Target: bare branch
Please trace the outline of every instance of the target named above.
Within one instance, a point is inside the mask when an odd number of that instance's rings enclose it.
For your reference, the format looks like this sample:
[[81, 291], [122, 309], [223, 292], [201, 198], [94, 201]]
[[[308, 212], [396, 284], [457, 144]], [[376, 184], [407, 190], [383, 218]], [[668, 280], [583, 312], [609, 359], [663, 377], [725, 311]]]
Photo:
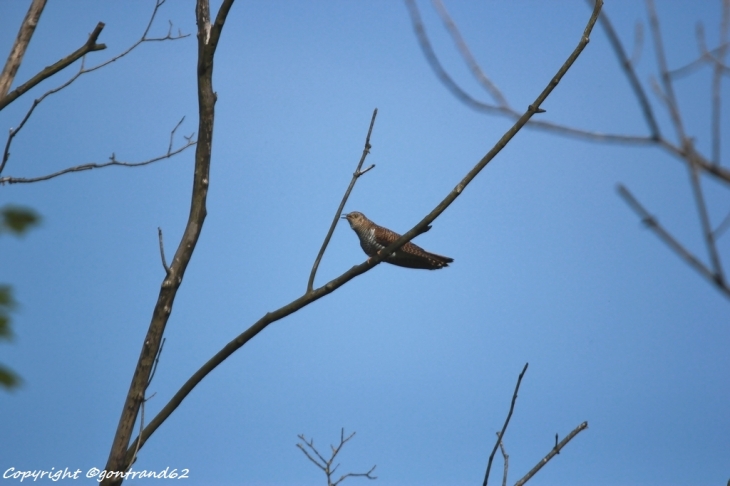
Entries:
[[[9, 99], [12, 94], [18, 92], [16, 98], [43, 80], [81, 58], [82, 62], [78, 72], [63, 84], [46, 92], [34, 101], [17, 128], [11, 129], [6, 144], [0, 164], [0, 173], [1, 175], [10, 156], [9, 149], [14, 138], [26, 123], [35, 109], [45, 98], [62, 90], [70, 85], [83, 75], [101, 68], [124, 57], [137, 47], [144, 42], [162, 40], [176, 40], [187, 36], [182, 34], [176, 37], [167, 36], [163, 38], [147, 38], [148, 32], [154, 20], [158, 10], [165, 0], [157, 0], [156, 4], [147, 26], [141, 38], [124, 52], [92, 68], [85, 68], [85, 57], [86, 52], [82, 52], [85, 48], [89, 52], [95, 50], [106, 49], [104, 44], [94, 44], [105, 24], [100, 22], [85, 45], [70, 56], [47, 68], [3, 99], [0, 99], [0, 110], [4, 107], [3, 102]], [[59, 67], [48, 75], [47, 71], [55, 67]], [[36, 182], [32, 180], [19, 180], [16, 182]], [[171, 132], [171, 142], [177, 128]], [[28, 85], [35, 80], [35, 85]], [[57, 172], [53, 177], [62, 174]], [[75, 55], [81, 52], [79, 57]], [[43, 177], [37, 180], [45, 180]]]
[[629, 61], [631, 66], [634, 67], [638, 65], [641, 55], [643, 48], [643, 42], [644, 38], [643, 33], [643, 25], [638, 21], [635, 25], [634, 46], [631, 57]]
[[158, 227], [158, 236], [160, 252], [161, 259], [163, 267], [164, 268], [167, 275], [169, 275], [170, 271], [170, 269], [166, 261], [164, 250], [163, 234], [161, 229], [162, 228]]
[[686, 150], [688, 154], [688, 166], [690, 179], [700, 219], [701, 226], [714, 272], [715, 279], [719, 285], [724, 286], [724, 277], [722, 267], [715, 243], [707, 209], [700, 182], [697, 165], [694, 161], [694, 149], [691, 143], [688, 143]]
[[309, 459], [316, 465], [324, 471], [326, 471], [326, 460], [318, 451], [314, 446], [313, 439], [307, 442], [304, 434], [297, 435], [318, 457], [320, 461], [318, 461], [311, 456], [307, 451], [301, 444], [295, 445], [302, 450]]
[[[366, 272], [388, 255], [423, 231], [432, 222], [460, 195], [467, 186], [506, 145], [539, 109], [541, 105], [557, 85], [588, 43], [590, 34], [599, 14], [602, 2], [598, 1], [577, 46], [537, 98], [520, 118], [447, 196], [424, 218], [415, 226], [390, 246], [365, 262], [354, 267], [321, 287], [312, 290], [274, 311], [267, 313], [242, 333], [227, 344], [217, 353], [197, 370], [181, 387], [144, 430], [140, 439], [143, 444], [182, 402], [193, 389], [213, 370], [232, 354], [243, 346], [269, 325], [293, 313], [332, 292], [354, 278]], [[199, 39], [206, 39], [207, 22], [199, 20]], [[175, 268], [176, 260], [174, 260], [171, 269]], [[202, 142], [197, 145], [199, 151]], [[163, 283], [163, 291], [167, 288]]]
[[349, 477], [365, 477], [371, 480], [377, 479], [377, 476], [371, 476], [377, 465], [374, 465], [370, 470], [364, 473], [348, 473], [342, 476], [336, 481], [332, 483], [332, 486], [336, 486], [340, 483], [345, 479]]
[[356, 182], [359, 177], [376, 166], [374, 164], [364, 170], [360, 170], [371, 148], [370, 139], [378, 111], [376, 107], [373, 112], [366, 138], [363, 151], [359, 162], [356, 168], [350, 183], [339, 205], [333, 220], [323, 243], [313, 265], [309, 278], [307, 286], [307, 293], [312, 291], [315, 277], [319, 264], [324, 254], [330, 240], [339, 221], [345, 205]]
[[[427, 35], [417, 6], [414, 0], [405, 0], [419, 45], [427, 61], [439, 80], [457, 99], [472, 109], [486, 113], [504, 116], [515, 121], [519, 120], [521, 113], [507, 106], [498, 106], [493, 104], [481, 102], [470, 95], [457, 84], [449, 75], [443, 67], [434, 52]], [[561, 135], [600, 142], [615, 143], [649, 144], [657, 142], [652, 136], [643, 136], [605, 133], [591, 131], [575, 128], [541, 120], [528, 120], [528, 127], [557, 133]]]
[[431, 45], [427, 35], [417, 6], [414, 0], [405, 0], [411, 19], [413, 27], [421, 48], [429, 64], [441, 82], [461, 101], [468, 105], [486, 112], [497, 113], [504, 113], [503, 109], [497, 106], [480, 102], [472, 97], [461, 88], [448, 74], [439, 61]]
[[487, 486], [490, 472], [494, 456], [503, 438], [513, 412], [521, 382], [527, 370], [529, 363], [526, 363], [518, 377], [517, 383], [513, 394], [509, 411], [502, 428], [500, 432], [497, 433], [497, 440], [490, 454], [483, 484], [483, 486]]
[[[500, 438], [499, 443], [500, 450], [503, 457], [504, 464], [503, 473], [502, 486], [506, 486], [507, 482], [509, 465], [509, 456], [506, 452], [502, 441]], [[499, 432], [496, 432], [497, 435], [499, 439]]]
[[185, 137], [186, 143], [182, 146], [174, 150], [169, 150], [165, 154], [139, 162], [126, 162], [117, 160], [115, 154], [110, 155], [108, 162], [102, 163], [89, 163], [67, 168], [47, 175], [30, 178], [12, 177], [10, 176], [0, 177], [0, 186], [6, 183], [10, 184], [19, 183], [32, 183], [51, 179], [65, 174], [113, 166], [130, 167], [138, 167], [148, 165], [163, 160], [168, 159], [184, 151], [197, 143], [192, 137]]
[[640, 217], [643, 223], [649, 228], [681, 258], [707, 279], [712, 282], [724, 293], [726, 297], [730, 298], [730, 289], [708, 268], [685, 248], [661, 226], [655, 217], [653, 217], [623, 185], [618, 185], [617, 189], [620, 195], [625, 201]]
[[99, 22], [85, 44], [68, 56], [60, 60], [54, 64], [45, 68], [28, 81], [0, 99], [0, 110], [17, 99], [23, 94], [44, 80], [50, 77], [72, 64], [77, 60], [83, 58], [87, 53], [100, 50], [106, 49], [106, 44], [98, 44], [95, 42], [106, 24]]
[[[313, 439], [308, 442], [303, 434], [298, 435], [299, 439], [305, 444], [303, 445], [299, 443], [295, 445], [306, 455], [306, 457], [319, 468], [324, 471], [327, 477], [327, 482], [328, 486], [336, 486], [349, 477], [366, 477], [373, 480], [378, 478], [370, 474], [376, 469], [375, 464], [367, 473], [348, 473], [343, 475], [336, 481], [332, 482], [332, 477], [339, 465], [332, 467], [333, 462], [345, 443], [349, 441], [355, 434], [355, 431], [346, 438], [344, 436], [344, 427], [341, 431], [340, 444], [336, 447], [332, 445], [330, 447], [332, 452], [330, 459], [325, 459], [314, 446]], [[316, 455], [319, 460], [315, 459], [306, 449], [310, 449]]]
[[730, 27], [730, 0], [723, 0], [722, 17], [720, 28], [720, 42], [723, 46], [718, 52], [718, 61], [714, 65], [712, 93], [712, 113], [711, 117], [712, 129], [712, 162], [716, 165], [720, 165], [721, 141], [721, 108], [722, 104], [721, 95], [721, 85], [723, 73], [723, 65], [727, 49], [726, 45], [728, 38], [728, 31]]
[[667, 65], [663, 42], [661, 36], [659, 22], [654, 5], [653, 0], [646, 0], [647, 9], [649, 17], [650, 25], [654, 41], [654, 45], [660, 77], [662, 84], [664, 96], [664, 100], [666, 104], [673, 124], [677, 133], [678, 139], [683, 146], [687, 139], [679, 111], [679, 108], [676, 96], [674, 92], [673, 83]]
[[730, 213], [728, 213], [723, 220], [713, 232], [713, 237], [716, 241], [730, 226]]
[[[646, 0], [654, 40], [656, 55], [663, 87], [664, 101], [668, 108], [672, 122], [684, 151], [689, 171], [690, 180], [699, 214], [702, 229], [713, 268], [713, 279], [718, 287], [725, 288], [723, 272], [714, 240], [711, 226], [705, 202], [700, 183], [696, 158], [696, 153], [692, 141], [685, 134], [676, 96], [674, 92], [672, 79], [669, 73], [665, 56], [663, 42], [661, 37], [658, 17], [652, 0]], [[700, 25], [698, 29], [699, 42], [703, 51], [705, 51], [703, 30]], [[719, 113], [717, 113], [717, 126], [713, 122], [713, 127], [719, 131]], [[719, 157], [719, 135], [718, 133], [717, 148], [717, 154]], [[724, 48], [721, 53], [724, 57]], [[717, 161], [714, 165], [720, 165]]]
[[[714, 49], [707, 51], [703, 51], [701, 44], [700, 47], [700, 56], [696, 59], [678, 68], [669, 71], [669, 74], [674, 78], [679, 78], [690, 74], [695, 71], [703, 65], [713, 60], [715, 55], [720, 52], [720, 50], [727, 48], [730, 42], [724, 42]], [[725, 66], [722, 71], [727, 74], [730, 69]]]
[[559, 443], [531, 470], [521, 479], [514, 486], [522, 486], [530, 479], [551, 459], [560, 452], [561, 449], [565, 447], [576, 435], [587, 428], [589, 423], [583, 422], [571, 432]]
[[464, 41], [458, 28], [450, 16], [448, 12], [440, 0], [432, 0], [441, 19], [449, 32], [461, 55], [465, 62], [469, 67], [474, 77], [495, 100], [499, 106], [509, 107], [509, 104], [495, 84], [485, 75], [471, 53], [467, 45]]
[[92, 72], [102, 68], [124, 57], [133, 51], [140, 45], [146, 42], [151, 42], [173, 40], [177, 40], [191, 36], [188, 34], [171, 35], [172, 25], [170, 23], [170, 28], [167, 35], [163, 37], [148, 37], [149, 32], [158, 12], [159, 8], [164, 4], [166, 0], [157, 0], [149, 21], [141, 37], [133, 44], [121, 53], [97, 65], [87, 69], [82, 69], [75, 77]]
[[[634, 65], [627, 56], [623, 46], [610, 21], [606, 13], [602, 12], [599, 19], [601, 25], [607, 36], [622, 69], [627, 77], [642, 110], [644, 118], [649, 128], [651, 139], [657, 140], [662, 136], [647, 96], [637, 75], [634, 69]], [[593, 4], [593, 0], [587, 0], [589, 4]]]
[[[197, 244], [207, 212], [206, 204], [209, 184], [216, 96], [212, 86], [213, 61], [217, 46], [209, 40], [210, 24], [210, 12], [207, 0], [198, 0], [196, 7], [196, 19], [198, 27], [198, 56], [197, 77], [199, 116], [199, 137], [196, 149], [193, 185], [189, 217], [180, 242], [170, 265], [170, 272], [164, 277], [150, 323], [123, 408], [105, 469], [114, 472], [123, 471], [134, 456], [134, 452], [144, 445], [144, 430], [133, 447], [129, 447], [137, 415], [143, 402], [145, 392], [177, 292]], [[225, 15], [230, 10], [233, 0], [224, 0], [220, 8], [215, 28], [218, 36], [225, 22]], [[122, 480], [116, 476], [101, 481], [103, 485], [119, 484]], [[163, 3], [158, 0], [155, 11]]]
[[8, 92], [16, 75], [39, 20], [45, 6], [47, 0], [33, 0], [24, 19], [0, 77], [0, 99], [4, 98]]

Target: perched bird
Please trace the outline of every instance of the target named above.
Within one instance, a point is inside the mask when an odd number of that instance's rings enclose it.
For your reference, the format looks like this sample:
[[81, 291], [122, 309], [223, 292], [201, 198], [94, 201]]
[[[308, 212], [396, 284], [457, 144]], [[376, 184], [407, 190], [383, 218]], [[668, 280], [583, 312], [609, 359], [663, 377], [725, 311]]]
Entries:
[[[368, 256], [372, 257], [402, 236], [369, 220], [366, 216], [359, 212], [351, 212], [342, 216], [342, 219], [346, 219], [359, 238], [361, 247]], [[434, 270], [447, 267], [449, 263], [454, 262], [452, 258], [439, 255], [428, 252], [411, 242], [407, 242], [397, 250], [382, 260], [395, 265], [409, 268]]]

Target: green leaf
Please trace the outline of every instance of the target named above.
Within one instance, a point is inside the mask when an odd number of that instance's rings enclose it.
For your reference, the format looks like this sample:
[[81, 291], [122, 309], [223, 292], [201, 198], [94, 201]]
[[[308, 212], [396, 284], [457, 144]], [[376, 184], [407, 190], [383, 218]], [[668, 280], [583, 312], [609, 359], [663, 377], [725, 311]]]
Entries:
[[16, 305], [16, 303], [12, 295], [12, 288], [7, 285], [0, 285], [0, 339], [11, 339], [13, 335], [10, 325], [10, 313]]
[[33, 226], [39, 224], [41, 218], [33, 209], [17, 206], [7, 205], [0, 209], [0, 234], [4, 232], [10, 232], [16, 235], [20, 235]]
[[9, 369], [4, 367], [0, 364], [0, 386], [4, 387], [9, 390], [16, 387], [20, 385], [21, 381], [19, 377]]

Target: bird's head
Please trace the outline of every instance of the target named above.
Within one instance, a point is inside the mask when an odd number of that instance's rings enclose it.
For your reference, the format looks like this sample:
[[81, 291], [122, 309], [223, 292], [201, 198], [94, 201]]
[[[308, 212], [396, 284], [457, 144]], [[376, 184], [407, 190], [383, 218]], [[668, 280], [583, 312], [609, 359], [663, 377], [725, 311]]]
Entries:
[[370, 222], [361, 212], [354, 211], [343, 215], [340, 219], [346, 219], [349, 223], [352, 228], [361, 227]]

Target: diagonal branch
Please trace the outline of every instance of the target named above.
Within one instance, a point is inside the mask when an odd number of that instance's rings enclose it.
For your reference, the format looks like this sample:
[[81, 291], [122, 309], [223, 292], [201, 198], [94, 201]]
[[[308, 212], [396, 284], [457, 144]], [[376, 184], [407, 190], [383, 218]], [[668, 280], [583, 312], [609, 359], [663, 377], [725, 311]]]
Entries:
[[47, 67], [41, 71], [25, 83], [15, 89], [0, 100], [0, 110], [17, 99], [23, 94], [44, 80], [59, 72], [83, 57], [90, 52], [106, 49], [106, 44], [97, 44], [96, 42], [105, 25], [103, 22], [99, 22], [90, 35], [86, 43], [70, 55]]
[[[550, 460], [556, 455], [579, 433], [588, 427], [588, 422], [583, 422], [566, 436], [563, 440], [556, 444], [554, 448], [541, 460], [521, 479], [514, 486], [522, 486], [530, 479]], [[557, 442], [557, 435], [556, 437], [556, 442]]]
[[[649, 129], [651, 139], [657, 140], [661, 137], [661, 133], [653, 112], [651, 105], [634, 68], [634, 65], [628, 57], [625, 50], [608, 17], [605, 12], [602, 12], [599, 19], [601, 25], [606, 34], [624, 72], [627, 77], [642, 110], [643, 115]], [[593, 3], [593, 0], [588, 0], [589, 5]]]
[[0, 99], [4, 98], [13, 82], [23, 58], [45, 6], [47, 0], [33, 0], [25, 17], [2, 72], [0, 75]]
[[377, 113], [377, 107], [373, 112], [362, 155], [351, 180], [350, 184], [343, 197], [320, 250], [316, 258], [311, 271], [307, 286], [307, 292], [312, 291], [315, 277], [320, 261], [324, 254], [329, 242], [340, 219], [341, 214], [352, 190], [358, 178], [376, 166], [373, 164], [364, 170], [360, 170], [371, 148], [370, 139]]
[[[706, 50], [700, 49], [701, 52], [698, 58], [684, 65], [669, 71], [670, 75], [675, 78], [678, 78], [690, 74], [698, 69], [704, 64], [713, 61], [715, 55], [719, 53], [722, 49], [726, 49], [730, 42], [724, 42], [717, 47], [711, 50]], [[727, 71], [727, 69], [723, 69], [723, 71]]]
[[126, 56], [134, 50], [140, 45], [147, 42], [153, 42], [171, 40], [178, 40], [184, 38], [189, 37], [189, 34], [184, 34], [180, 33], [176, 35], [172, 35], [172, 26], [171, 24], [166, 36], [162, 37], [148, 37], [149, 32], [158, 12], [159, 9], [167, 0], [156, 0], [156, 3], [147, 25], [142, 35], [135, 43], [119, 54], [99, 64], [87, 69], [82, 68], [77, 74], [74, 79], [80, 75], [92, 72], [102, 68]]
[[[500, 446], [513, 412], [521, 382], [527, 370], [529, 363], [526, 363], [522, 371], [518, 377], [517, 383], [513, 394], [509, 411], [502, 428], [500, 432], [497, 433], [497, 440], [489, 457], [484, 479], [483, 486], [487, 486], [489, 476], [494, 456], [499, 446]], [[506, 479], [507, 459], [505, 456], [505, 471], [504, 476]]]
[[706, 266], [673, 237], [669, 232], [660, 225], [656, 218], [647, 211], [630, 192], [627, 188], [622, 185], [618, 185], [617, 189], [620, 195], [625, 201], [640, 217], [643, 223], [649, 228], [681, 258], [691, 266], [699, 273], [713, 283], [724, 293], [726, 297], [730, 298], [730, 288], [721, 280]]
[[664, 50], [664, 44], [661, 35], [659, 22], [653, 0], [646, 0], [647, 9], [649, 16], [649, 20], [654, 42], [654, 48], [660, 73], [665, 100], [671, 119], [677, 133], [678, 139], [683, 146], [686, 138], [682, 120], [679, 112], [679, 108], [676, 96], [674, 91], [673, 82], [667, 66], [666, 56]]
[[[503, 473], [502, 486], [506, 486], [507, 482], [509, 467], [509, 455], [507, 454], [501, 438], [499, 438], [499, 447], [504, 460]], [[498, 438], [500, 433], [497, 432]]]
[[[558, 84], [588, 43], [590, 34], [597, 19], [603, 2], [598, 1], [577, 46], [535, 101], [520, 118], [447, 196], [420, 222], [390, 246], [365, 262], [354, 267], [321, 287], [312, 290], [279, 309], [267, 313], [246, 330], [227, 344], [188, 379], [137, 438], [127, 452], [127, 458], [131, 458], [137, 442], [143, 445], [155, 431], [174, 411], [194, 388], [215, 368], [269, 325], [291, 314], [334, 291], [349, 281], [369, 270], [389, 254], [420, 233], [458, 197], [466, 187], [479, 173], [507, 144], [535, 113], [541, 112], [540, 106]], [[199, 39], [206, 39], [206, 25], [199, 22]], [[198, 145], [198, 150], [211, 142], [203, 143], [202, 135], [205, 128], [201, 125], [201, 139]], [[163, 292], [169, 284], [167, 278], [163, 284]], [[176, 256], [170, 269], [175, 267], [178, 256]], [[160, 307], [159, 301], [156, 312]]]
[[700, 181], [697, 165], [694, 161], [694, 149], [691, 143], [687, 143], [688, 161], [688, 166], [691, 184], [699, 214], [701, 226], [707, 248], [713, 268], [715, 279], [718, 285], [724, 286], [724, 277], [721, 263], [718, 251], [716, 246], [707, 208]]
[[712, 129], [712, 162], [716, 165], [720, 165], [721, 141], [721, 85], [723, 74], [723, 65], [727, 49], [728, 32], [730, 28], [730, 0], [723, 0], [722, 7], [722, 18], [720, 28], [720, 43], [723, 47], [718, 52], [718, 62], [714, 63], [714, 67], [712, 85], [712, 113], [711, 117]]
[[509, 104], [495, 84], [485, 75], [473, 56], [462, 36], [457, 26], [453, 21], [441, 0], [432, 0], [441, 19], [449, 32], [461, 55], [467, 65], [475, 78], [495, 100], [499, 106], [508, 108]]

